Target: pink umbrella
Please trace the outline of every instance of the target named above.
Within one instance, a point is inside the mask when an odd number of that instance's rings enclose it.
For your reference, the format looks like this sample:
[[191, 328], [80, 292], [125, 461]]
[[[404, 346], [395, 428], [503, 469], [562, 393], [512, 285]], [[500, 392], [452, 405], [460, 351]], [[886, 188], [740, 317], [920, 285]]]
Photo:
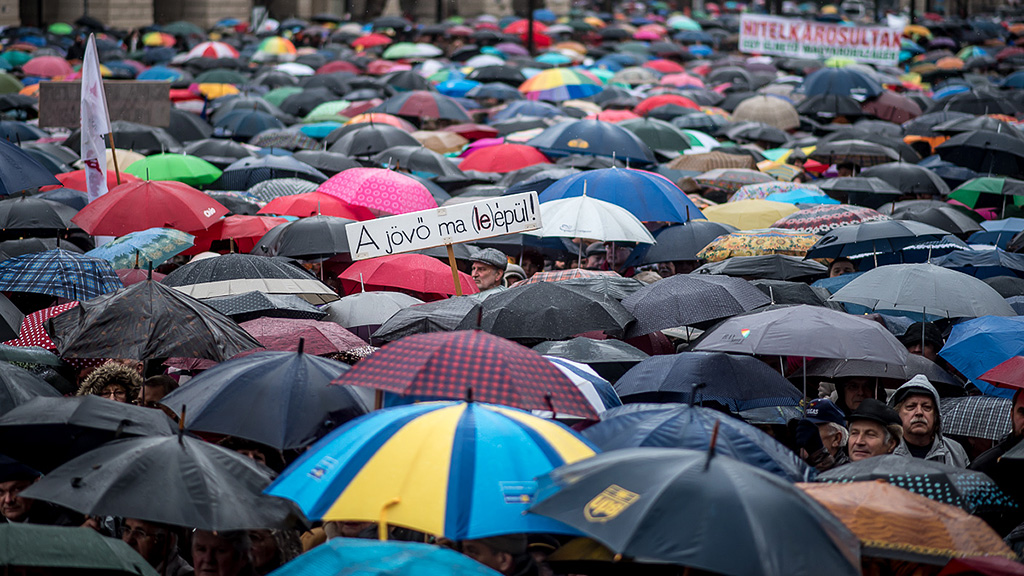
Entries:
[[660, 83], [666, 85], [681, 87], [688, 86], [696, 87], [700, 88], [704, 87], [704, 83], [700, 78], [684, 73], [677, 73], [675, 74], [669, 74], [661, 78]]
[[475, 141], [468, 145], [467, 148], [458, 156], [464, 158], [475, 151], [487, 147], [499, 145], [505, 143], [504, 138], [499, 137], [497, 138], [482, 138]]
[[309, 354], [320, 355], [341, 352], [366, 347], [367, 343], [354, 334], [337, 324], [330, 322], [302, 319], [261, 317], [238, 324], [260, 342], [265, 349], [276, 351], [297, 351], [300, 339], [304, 339], [304, 351]]
[[385, 214], [403, 214], [437, 207], [436, 201], [424, 185], [412, 178], [398, 172], [379, 168], [352, 168], [338, 173], [320, 186], [317, 191], [331, 195], [351, 204], [365, 207]]
[[50, 78], [64, 76], [73, 73], [71, 65], [65, 60], [57, 56], [38, 56], [28, 61], [22, 68], [24, 75]]

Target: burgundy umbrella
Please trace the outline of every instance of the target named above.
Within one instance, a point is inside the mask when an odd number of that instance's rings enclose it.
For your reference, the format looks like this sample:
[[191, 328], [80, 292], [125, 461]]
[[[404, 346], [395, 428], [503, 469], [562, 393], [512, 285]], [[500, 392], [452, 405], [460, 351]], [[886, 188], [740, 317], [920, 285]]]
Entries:
[[243, 329], [259, 341], [265, 349], [276, 351], [298, 351], [300, 339], [304, 341], [304, 350], [307, 354], [320, 355], [347, 351], [368, 346], [366, 342], [336, 323], [304, 319], [262, 317], [239, 324]]

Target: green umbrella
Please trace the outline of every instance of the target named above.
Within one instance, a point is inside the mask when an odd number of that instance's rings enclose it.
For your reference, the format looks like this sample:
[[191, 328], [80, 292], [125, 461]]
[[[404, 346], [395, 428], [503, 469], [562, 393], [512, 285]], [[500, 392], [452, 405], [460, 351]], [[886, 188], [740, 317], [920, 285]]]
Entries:
[[652, 149], [665, 154], [678, 153], [691, 147], [689, 135], [670, 123], [661, 120], [650, 118], [639, 118], [620, 122], [619, 126], [635, 134]]
[[285, 99], [292, 95], [303, 92], [303, 88], [292, 86], [285, 86], [270, 91], [262, 96], [264, 100], [278, 107], [282, 104]]
[[177, 21], [161, 27], [161, 30], [166, 33], [174, 35], [189, 36], [198, 36], [196, 37], [206, 38], [206, 34], [204, 30], [195, 24], [184, 21]]
[[949, 198], [956, 200], [974, 209], [983, 194], [989, 194], [997, 196], [1013, 196], [1012, 203], [1017, 206], [1024, 206], [1024, 181], [1006, 177], [979, 177], [967, 181], [956, 188], [949, 194]]
[[91, 571], [108, 574], [129, 574], [133, 576], [158, 576], [157, 572], [129, 546], [121, 540], [105, 537], [90, 528], [76, 527], [62, 527], [9, 523], [0, 524], [0, 567], [59, 569], [71, 571]]
[[224, 68], [220, 68], [207, 71], [195, 77], [195, 82], [201, 84], [205, 83], [226, 84], [233, 84], [238, 85], [245, 84], [248, 80], [246, 76], [234, 70]]
[[7, 362], [17, 362], [25, 364], [34, 364], [54, 366], [59, 366], [64, 364], [55, 354], [44, 348], [36, 346], [13, 346], [4, 344], [0, 344], [0, 360]]
[[168, 180], [181, 182], [193, 186], [200, 186], [212, 183], [218, 179], [222, 173], [217, 167], [201, 158], [182, 154], [165, 153], [153, 155], [137, 161], [128, 166], [124, 171], [135, 176], [149, 180]]
[[24, 87], [21, 82], [11, 75], [6, 73], [0, 72], [0, 94], [6, 94], [17, 93]]
[[383, 58], [392, 60], [399, 59], [429, 58], [438, 57], [444, 52], [439, 48], [430, 44], [422, 43], [399, 42], [388, 47], [382, 55]]
[[74, 28], [69, 24], [61, 22], [56, 23], [52, 24], [48, 27], [48, 31], [52, 34], [59, 35], [70, 35], [74, 32]]
[[346, 122], [348, 119], [340, 114], [351, 105], [351, 102], [343, 100], [337, 100], [335, 101], [325, 102], [316, 106], [303, 119], [303, 123], [328, 122]]
[[32, 55], [28, 53], [19, 51], [4, 52], [0, 57], [9, 62], [13, 67], [21, 67], [31, 59]]

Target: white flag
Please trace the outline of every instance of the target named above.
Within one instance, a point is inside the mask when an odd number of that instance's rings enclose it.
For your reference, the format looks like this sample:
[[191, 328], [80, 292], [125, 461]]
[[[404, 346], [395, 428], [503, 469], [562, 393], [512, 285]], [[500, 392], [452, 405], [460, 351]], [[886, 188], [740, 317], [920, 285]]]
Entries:
[[85, 167], [88, 198], [90, 202], [107, 193], [107, 168], [105, 138], [111, 131], [107, 107], [94, 36], [90, 34], [81, 69], [82, 77], [81, 102], [81, 157]]

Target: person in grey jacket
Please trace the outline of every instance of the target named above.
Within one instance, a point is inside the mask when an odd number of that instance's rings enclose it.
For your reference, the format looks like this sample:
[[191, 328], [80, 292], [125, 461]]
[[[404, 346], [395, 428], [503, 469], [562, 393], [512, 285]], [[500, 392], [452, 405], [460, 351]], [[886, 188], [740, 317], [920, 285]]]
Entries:
[[964, 469], [970, 462], [965, 450], [955, 441], [944, 437], [941, 433], [941, 422], [939, 408], [939, 394], [924, 375], [918, 374], [897, 389], [888, 402], [897, 412], [903, 424], [904, 435], [893, 454], [922, 458], [926, 460], [940, 462]]

